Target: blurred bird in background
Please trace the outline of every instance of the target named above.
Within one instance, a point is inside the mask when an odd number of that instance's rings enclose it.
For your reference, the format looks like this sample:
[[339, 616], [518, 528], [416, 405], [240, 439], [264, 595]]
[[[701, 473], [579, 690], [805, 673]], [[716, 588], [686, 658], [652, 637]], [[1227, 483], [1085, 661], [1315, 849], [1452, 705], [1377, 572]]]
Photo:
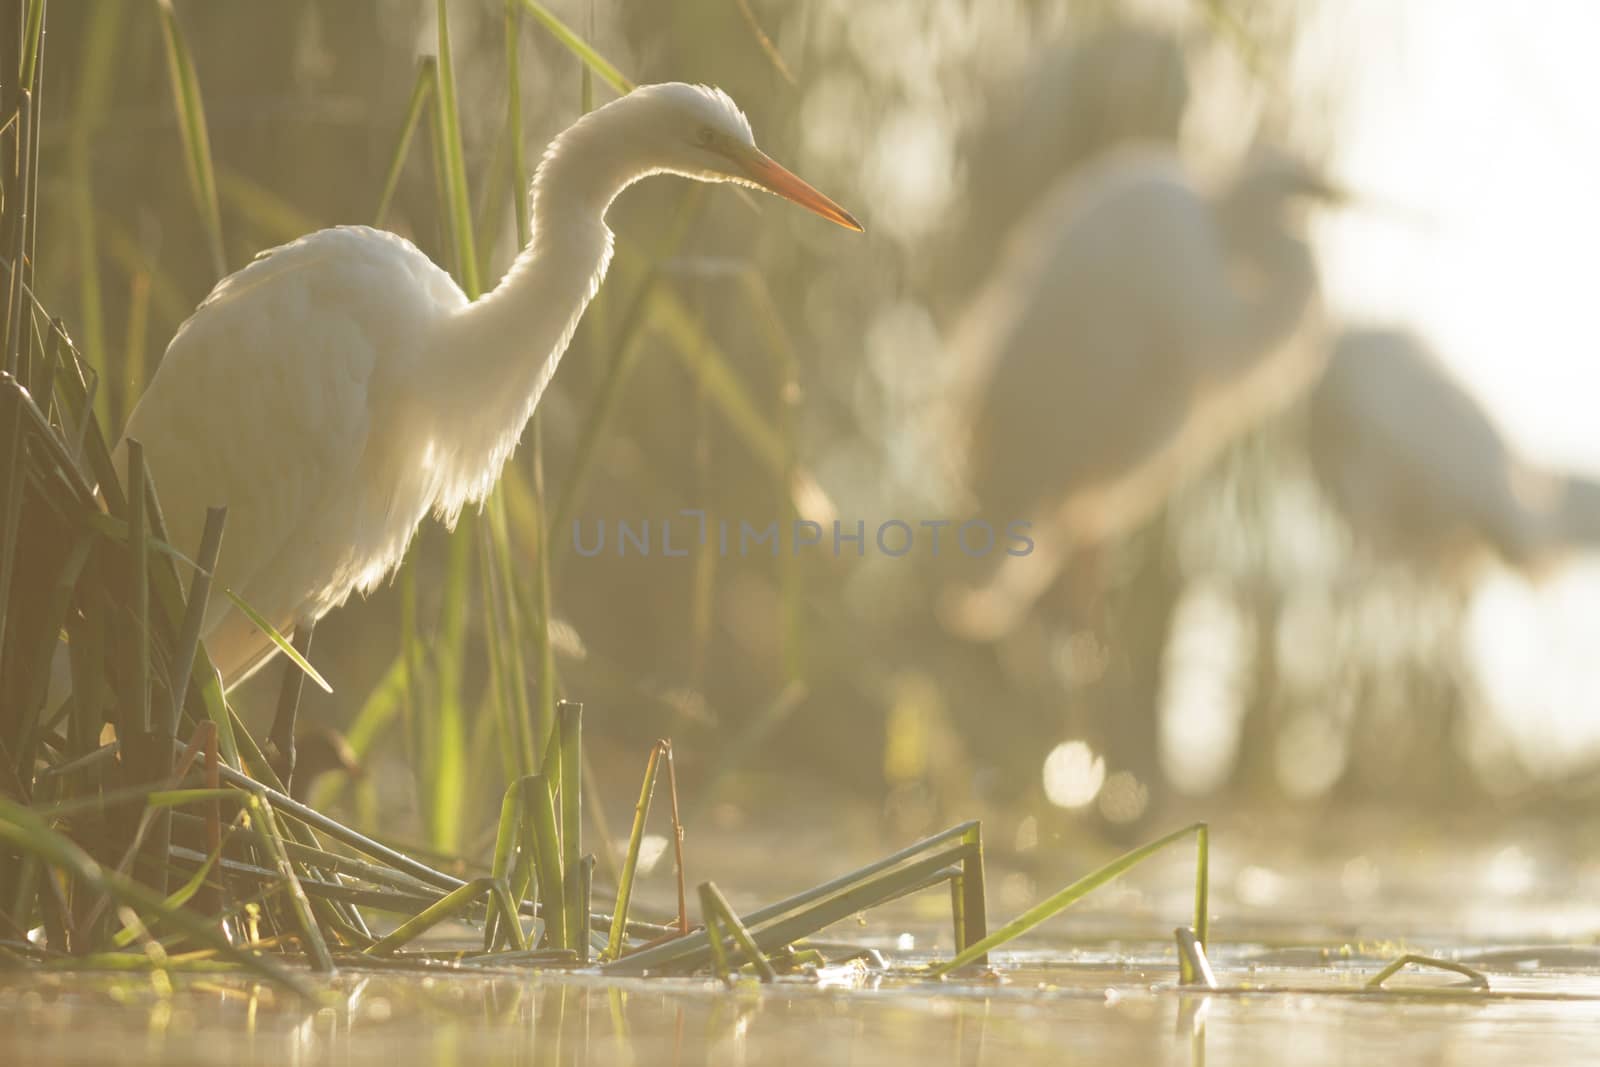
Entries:
[[1358, 537], [1378, 553], [1436, 572], [1444, 564], [1466, 565], [1492, 553], [1510, 567], [1539, 572], [1572, 551], [1600, 545], [1600, 483], [1582, 476], [1541, 469], [1518, 458], [1479, 401], [1457, 382], [1419, 336], [1402, 329], [1355, 328], [1342, 331], [1334, 345], [1328, 368], [1310, 397], [1308, 449], [1317, 480]]
[[1181, 44], [1171, 30], [1124, 19], [1117, 19], [1044, 48], [1025, 67], [987, 94], [983, 116], [964, 137], [963, 154], [970, 161], [960, 220], [946, 231], [955, 247], [933, 260], [941, 274], [940, 291], [961, 308], [984, 281], [1014, 225], [1068, 172], [1127, 141], [1176, 146], [1191, 96], [1190, 81]]
[[950, 628], [971, 640], [996, 641], [1009, 633], [1057, 579], [1070, 558], [1130, 531], [1152, 514], [1182, 477], [1205, 466], [1227, 443], [1294, 400], [1320, 373], [1323, 353], [1317, 326], [1317, 272], [1302, 226], [1305, 205], [1338, 200], [1337, 191], [1309, 167], [1273, 150], [1257, 150], [1220, 192], [1202, 193], [1167, 149], [1128, 145], [1067, 176], [1021, 224], [1001, 263], [955, 332], [953, 344], [975, 383], [967, 474], [979, 511], [993, 521], [1032, 520], [1036, 550], [1028, 556], [1007, 557], [979, 589], [949, 591], [940, 608]]
[[944, 333], [959, 385], [949, 424], [970, 512], [999, 529], [1014, 520], [1031, 521], [1032, 553], [951, 566], [938, 577], [937, 619], [972, 651], [951, 657], [962, 673], [989, 678], [985, 703], [998, 693], [1018, 711], [1007, 725], [1008, 743], [975, 736], [973, 758], [1016, 769], [999, 777], [1014, 784], [1049, 785], [1049, 753], [1074, 740], [1105, 761], [1107, 787], [1096, 809], [1121, 833], [1150, 811], [1161, 780], [1156, 744], [1165, 648], [1181, 583], [1164, 533], [1151, 530], [1177, 485], [1210, 467], [1226, 447], [1303, 395], [1321, 369], [1324, 353], [1316, 266], [1303, 229], [1309, 207], [1340, 200], [1340, 192], [1313, 167], [1262, 142], [1220, 183], [1196, 181], [1178, 146], [1193, 93], [1184, 44], [1174, 29], [1115, 20], [1050, 50], [990, 100], [985, 124], [968, 140], [971, 162], [960, 256], [949, 257], [947, 302], [960, 309]]

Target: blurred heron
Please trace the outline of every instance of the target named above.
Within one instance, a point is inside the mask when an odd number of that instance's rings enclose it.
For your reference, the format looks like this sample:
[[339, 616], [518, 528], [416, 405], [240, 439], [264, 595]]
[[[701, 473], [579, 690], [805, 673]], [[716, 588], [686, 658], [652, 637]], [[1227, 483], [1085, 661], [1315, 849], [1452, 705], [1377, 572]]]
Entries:
[[962, 221], [950, 230], [955, 247], [932, 260], [941, 276], [941, 293], [969, 295], [993, 264], [998, 246], [1016, 221], [1064, 175], [1115, 146], [1131, 141], [1176, 145], [1190, 98], [1190, 84], [1181, 44], [1170, 31], [1137, 22], [1117, 20], [1049, 46], [990, 92], [981, 119], [965, 134], [962, 155], [968, 161]]
[[1515, 568], [1538, 568], [1570, 549], [1600, 543], [1600, 482], [1580, 476], [1543, 470], [1519, 458], [1478, 401], [1452, 377], [1420, 337], [1402, 329], [1362, 328], [1345, 330], [1336, 341], [1326, 372], [1311, 395], [1309, 407], [1309, 452], [1317, 479], [1358, 536], [1380, 551], [1424, 567], [1490, 551]]
[[1110, 151], [1060, 182], [1020, 224], [998, 267], [953, 334], [953, 344], [967, 371], [971, 404], [967, 479], [981, 513], [998, 523], [1031, 519], [1036, 547], [1031, 555], [1006, 558], [982, 588], [947, 592], [940, 613], [951, 628], [976, 641], [1003, 637], [1056, 581], [1069, 557], [1129, 531], [1152, 514], [1183, 475], [1204, 465], [1228, 442], [1301, 394], [1321, 369], [1323, 347], [1317, 339], [1318, 273], [1300, 225], [1304, 205], [1338, 198], [1334, 188], [1309, 167], [1279, 152], [1258, 149], [1215, 194], [1201, 191], [1164, 146], [1129, 145]]

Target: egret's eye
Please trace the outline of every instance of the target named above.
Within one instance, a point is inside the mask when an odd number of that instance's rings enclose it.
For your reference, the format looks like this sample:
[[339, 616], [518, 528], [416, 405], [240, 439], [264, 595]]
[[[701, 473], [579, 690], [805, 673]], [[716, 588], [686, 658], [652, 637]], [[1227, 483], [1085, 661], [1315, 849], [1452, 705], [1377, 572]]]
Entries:
[[711, 127], [707, 126], [702, 126], [697, 130], [695, 139], [697, 144], [701, 147], [710, 148], [715, 140], [715, 133]]

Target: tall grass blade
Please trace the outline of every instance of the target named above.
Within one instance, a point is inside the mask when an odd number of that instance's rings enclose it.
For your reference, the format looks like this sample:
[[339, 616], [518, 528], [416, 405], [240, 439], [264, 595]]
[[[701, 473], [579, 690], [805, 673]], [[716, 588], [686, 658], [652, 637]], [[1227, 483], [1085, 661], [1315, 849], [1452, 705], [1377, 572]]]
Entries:
[[436, 91], [438, 66], [437, 57], [427, 56], [422, 59], [389, 166], [387, 170], [374, 214], [374, 225], [380, 228], [384, 226], [412, 141], [425, 107]]
[[[464, 823], [466, 735], [461, 691], [464, 674], [466, 603], [470, 587], [470, 570], [475, 516], [465, 516], [451, 540], [445, 585], [445, 599], [438, 653], [435, 658], [436, 706], [427, 726], [417, 723], [417, 732], [430, 740], [426, 747], [413, 754], [424, 783], [423, 796], [432, 846], [448, 852], [457, 849]], [[436, 0], [437, 62], [434, 102], [435, 133], [434, 156], [436, 171], [442, 180], [440, 192], [454, 254], [457, 280], [470, 300], [481, 294], [449, 29], [446, 0]]]
[[[359, 762], [373, 750], [377, 741], [402, 710], [407, 686], [406, 659], [403, 653], [394, 659], [368, 694], [344, 734], [347, 743]], [[329, 775], [318, 779], [310, 798], [311, 806], [321, 809], [330, 808], [338, 802], [349, 779], [344, 775]]]
[[[529, 702], [526, 682], [527, 668], [523, 655], [524, 623], [507, 521], [505, 495], [497, 490], [488, 503], [485, 527], [488, 534], [488, 548], [484, 557], [493, 564], [490, 572], [495, 584], [492, 592], [505, 619], [504, 630], [491, 635], [491, 645], [499, 647], [506, 662], [511, 702], [506, 711], [512, 720], [517, 775], [534, 773], [538, 768], [536, 739], [554, 720], [553, 654], [550, 647], [548, 623], [546, 613], [534, 620], [534, 637], [539, 664], [540, 709], [537, 716]], [[540, 584], [545, 553], [542, 540], [535, 546], [542, 563], [535, 572], [536, 594], [548, 612], [547, 586]], [[543, 709], [546, 696], [550, 700], [548, 714]], [[543, 494], [536, 488], [536, 500]], [[534, 432], [538, 431], [536, 414]]]
[[564, 867], [574, 865], [581, 855], [581, 778], [582, 760], [581, 745], [582, 703], [563, 701], [557, 707], [558, 730], [555, 736], [558, 748], [555, 754], [559, 761], [559, 777], [554, 778], [560, 789], [560, 822], [562, 834]]
[[[557, 707], [560, 742], [560, 809], [563, 870], [570, 875], [581, 866], [583, 853], [581, 837], [582, 815], [582, 704], [563, 700]], [[581, 932], [586, 928], [586, 903], [576, 894], [568, 893], [566, 928], [570, 936], [582, 940]], [[576, 941], [571, 941], [565, 947], [579, 948], [581, 956], [586, 954]]]
[[[582, 113], [586, 114], [595, 108], [593, 70], [587, 63], [582, 63], [580, 73], [580, 105]], [[585, 30], [587, 37], [592, 39], [595, 35], [595, 10], [593, 0], [588, 0], [585, 6], [586, 20]]]
[[[536, 745], [530, 739], [548, 736], [555, 722], [557, 683], [551, 632], [552, 591], [545, 487], [542, 418], [536, 409], [528, 426], [536, 555], [532, 595], [534, 610], [531, 615], [538, 686], [536, 708], [527, 708], [524, 689], [518, 685], [518, 711], [530, 741], [528, 758], [537, 759]], [[507, 128], [510, 146], [511, 182], [519, 247], [526, 247], [532, 239], [530, 177], [526, 156], [521, 104], [521, 87], [519, 53], [521, 11], [518, 0], [506, 0], [506, 47], [508, 109]], [[505, 510], [497, 493], [498, 507], [493, 516], [497, 565], [504, 574], [512, 574]], [[508, 605], [512, 613], [512, 637], [515, 662], [521, 664], [521, 637], [516, 596], [512, 596]]]
[[274, 245], [283, 243], [323, 228], [324, 223], [269, 188], [224, 165], [216, 167], [219, 194], [237, 220], [263, 239], [263, 243]]
[[403, 566], [398, 577], [401, 603], [400, 636], [404, 686], [400, 705], [403, 719], [403, 740], [408, 763], [411, 769], [419, 803], [426, 805], [428, 794], [428, 770], [424, 756], [427, 746], [427, 724], [422, 712], [427, 670], [418, 618], [416, 567]]
[[[100, 244], [97, 234], [91, 160], [92, 151], [103, 122], [118, 66], [123, 13], [128, 5], [121, 3], [98, 4], [89, 16], [80, 62], [73, 117], [68, 134], [67, 168], [78, 279], [78, 314], [75, 325], [82, 351], [103, 378], [109, 366], [100, 271]], [[103, 426], [120, 427], [125, 420], [112, 424], [112, 389], [98, 390], [97, 408]], [[131, 337], [134, 316], [130, 313], [129, 333]], [[124, 403], [122, 412], [131, 409]]]
[[18, 81], [20, 86], [33, 90], [37, 89], [36, 81], [41, 69], [46, 0], [28, 0], [25, 18], [25, 28], [23, 34], [24, 48]]
[[18, 544], [18, 532], [27, 479], [23, 407], [25, 395], [20, 385], [8, 375], [0, 384], [0, 652], [7, 647], [12, 584], [14, 579]]
[[130, 437], [127, 442], [128, 530], [128, 543], [131, 562], [129, 599], [134, 618], [133, 646], [131, 706], [123, 720], [125, 738], [133, 733], [147, 734], [151, 731], [149, 676], [150, 649], [148, 557], [146, 548], [147, 526], [145, 515], [147, 473], [142, 444]]
[[798, 83], [785, 62], [781, 54], [761, 25], [750, 5], [749, 0], [736, 0], [736, 4], [748, 28], [763, 52], [777, 72], [790, 87], [796, 87]]
[[247, 619], [268, 637], [284, 656], [325, 692], [332, 694], [332, 687], [284, 635], [241, 597], [229, 587], [223, 585], [222, 590]]
[[5, 368], [28, 388], [33, 389], [34, 317], [24, 309], [37, 302], [31, 296], [34, 278], [39, 162], [39, 136], [42, 123], [41, 103], [45, 10], [44, 0], [30, 0], [27, 9], [17, 8], [22, 19], [17, 60], [18, 81], [6, 91], [6, 101], [14, 106], [16, 143], [15, 170], [5, 175], [0, 193], [8, 208], [0, 218], [0, 233], [7, 238], [2, 243], [11, 265], [4, 322]]
[[544, 26], [562, 45], [620, 94], [626, 94], [635, 87], [616, 67], [602, 56], [590, 45], [551, 13], [545, 5], [537, 0], [521, 0], [523, 6], [531, 16]]
[[423, 718], [419, 731], [429, 740], [425, 748], [415, 754], [426, 774], [426, 815], [431, 846], [444, 853], [459, 851], [467, 792], [465, 712], [462, 693], [465, 670], [467, 606], [471, 580], [473, 527], [482, 518], [465, 515], [449, 545], [444, 584], [444, 601], [433, 674], [436, 683], [433, 706]]
[[217, 186], [202, 99], [192, 59], [171, 0], [157, 0], [172, 90], [185, 152], [187, 173], [207, 237], [214, 272], [220, 279], [227, 271]]
[[172, 674], [174, 681], [170, 705], [164, 726], [167, 736], [177, 735], [182, 708], [186, 698], [205, 613], [208, 605], [211, 581], [220, 552], [222, 535], [227, 513], [226, 507], [208, 508], [197, 559], [198, 568], [190, 586], [188, 602], [180, 633]]
[[664, 334], [673, 350], [700, 383], [735, 433], [772, 475], [782, 479], [789, 466], [788, 452], [780, 432], [774, 429], [732, 370], [727, 356], [710, 336], [703, 321], [688, 310], [678, 295], [662, 287], [654, 292], [650, 308], [652, 324]]
[[522, 110], [519, 48], [521, 24], [519, 0], [505, 0], [504, 36], [506, 49], [507, 91], [507, 126], [510, 148], [510, 165], [518, 243], [520, 247], [525, 247], [531, 238], [531, 206], [529, 190], [529, 169], [527, 165]]
[[[479, 523], [479, 553], [484, 565], [479, 568], [479, 587], [484, 618], [490, 680], [483, 701], [492, 706], [494, 724], [498, 737], [497, 747], [505, 778], [508, 782], [536, 770], [525, 713], [518, 711], [526, 705], [521, 671], [507, 662], [516, 647], [510, 612], [515, 612], [514, 596], [509, 597], [511, 604], [505, 603], [511, 591], [503, 580], [498, 558], [491, 543], [491, 521]], [[476, 758], [487, 756], [488, 734], [480, 728], [491, 719], [483, 717], [472, 747]], [[501, 498], [497, 492], [491, 497], [490, 506]]]
[[441, 156], [445, 181], [444, 193], [453, 242], [458, 280], [469, 299], [476, 299], [481, 293], [474, 242], [470, 194], [468, 188], [448, 25], [447, 0], [436, 0], [438, 61], [435, 112], [438, 150]]

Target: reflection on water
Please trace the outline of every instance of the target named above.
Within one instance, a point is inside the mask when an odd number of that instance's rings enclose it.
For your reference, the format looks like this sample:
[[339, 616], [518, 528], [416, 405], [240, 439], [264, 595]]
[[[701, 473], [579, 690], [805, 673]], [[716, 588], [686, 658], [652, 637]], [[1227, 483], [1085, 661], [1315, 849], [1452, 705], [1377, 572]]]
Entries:
[[[237, 975], [175, 974], [171, 994], [148, 975], [0, 969], [0, 1065], [232, 1063], [686, 1064], [1038, 1064], [1087, 1061], [1137, 1065], [1399, 1063], [1469, 1064], [1502, 1062], [1513, 1049], [1529, 1063], [1587, 1062], [1600, 1026], [1600, 910], [1591, 904], [1595, 867], [1584, 859], [1583, 833], [1447, 838], [1437, 826], [1406, 829], [1382, 812], [1360, 825], [1324, 823], [1292, 833], [1239, 816], [1219, 819], [1212, 864], [1213, 966], [1223, 989], [1211, 994], [1179, 991], [1171, 930], [1193, 906], [1192, 868], [1188, 856], [1153, 861], [1113, 883], [995, 959], [998, 973], [937, 983], [909, 976], [904, 969], [950, 953], [948, 903], [940, 893], [923, 894], [836, 925], [825, 935], [879, 950], [890, 969], [841, 961], [811, 980], [726, 990], [707, 979], [606, 979], [583, 973], [345, 971], [328, 982], [332, 1006], [310, 1010]], [[1096, 861], [1035, 823], [1030, 848], [1018, 855], [991, 837], [990, 916], [999, 923], [1086, 871]], [[795, 890], [795, 873], [771, 862], [771, 849], [737, 835], [701, 847], [700, 860], [731, 887], [740, 910]], [[1453, 958], [1487, 973], [1490, 994], [1467, 994], [1459, 976], [1407, 969], [1390, 980], [1386, 996], [1363, 994], [1363, 984], [1406, 951]], [[781, 834], [798, 855], [821, 855], [817, 836], [838, 831], [838, 820]], [[836, 962], [851, 954], [836, 942], [822, 948]]]
[[9, 1063], [375, 1063], [426, 1059], [445, 1064], [554, 1063], [1054, 1063], [1069, 1059], [1150, 1064], [1217, 1062], [1493, 1062], [1512, 1049], [1538, 1063], [1585, 1055], [1600, 1021], [1600, 958], [1577, 949], [1539, 956], [1501, 949], [1476, 958], [1490, 973], [1494, 996], [1464, 997], [1454, 976], [1403, 975], [1395, 980], [1403, 996], [1371, 997], [1358, 992], [1390, 950], [1223, 948], [1216, 954], [1220, 979], [1230, 987], [1214, 995], [1175, 990], [1170, 946], [1141, 944], [1051, 951], [1048, 963], [1032, 952], [1007, 958], [1004, 976], [938, 985], [842, 967], [832, 981], [725, 990], [708, 980], [605, 981], [582, 975], [342, 974], [328, 984], [335, 1006], [309, 1011], [264, 987], [227, 976], [179, 978], [169, 996], [148, 979], [109, 975], [17, 974], [0, 981], [0, 1058]]

